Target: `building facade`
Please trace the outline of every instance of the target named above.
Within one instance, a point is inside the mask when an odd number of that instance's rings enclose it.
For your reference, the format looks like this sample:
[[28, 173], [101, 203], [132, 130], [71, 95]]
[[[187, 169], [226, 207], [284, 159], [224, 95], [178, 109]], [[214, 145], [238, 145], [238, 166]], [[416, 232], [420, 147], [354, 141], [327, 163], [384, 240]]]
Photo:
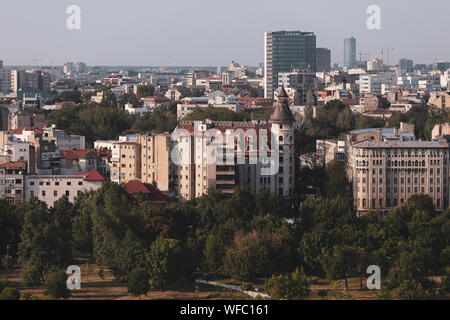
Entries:
[[344, 67], [349, 68], [353, 68], [356, 64], [356, 39], [353, 37], [348, 38], [344, 39]]
[[323, 71], [328, 72], [331, 70], [331, 50], [326, 48], [317, 48], [316, 53], [316, 71], [319, 72]]
[[431, 141], [382, 141], [378, 142], [372, 141], [364, 141], [351, 145], [349, 149], [348, 174], [353, 186], [354, 206], [358, 214], [363, 214], [371, 210], [385, 212], [406, 202], [414, 194], [425, 194], [432, 198], [436, 210], [441, 211], [449, 205], [449, 144], [445, 139]]
[[101, 187], [105, 180], [102, 175], [95, 170], [88, 172], [80, 172], [75, 175], [27, 175], [25, 178], [25, 201], [29, 202], [31, 198], [36, 198], [46, 203], [49, 207], [53, 207], [55, 202], [59, 199], [64, 196], [68, 197], [68, 200], [73, 203], [76, 197], [79, 196], [82, 192], [91, 191], [95, 191]]
[[276, 32], [265, 32], [264, 36], [265, 40], [264, 54], [265, 64], [265, 98], [273, 98], [274, 92], [277, 90], [278, 78], [278, 72], [288, 72], [294, 69], [299, 69], [305, 71], [316, 72], [316, 37], [313, 32], [290, 31], [280, 31]]

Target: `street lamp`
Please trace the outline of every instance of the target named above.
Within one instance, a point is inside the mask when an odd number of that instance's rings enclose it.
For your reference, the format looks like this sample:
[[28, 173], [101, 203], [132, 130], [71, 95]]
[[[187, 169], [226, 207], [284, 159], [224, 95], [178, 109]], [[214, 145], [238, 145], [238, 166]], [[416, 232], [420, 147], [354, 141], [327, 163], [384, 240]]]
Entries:
[[12, 246], [11, 244], [7, 244], [6, 246], [7, 252], [7, 267], [6, 265], [8, 272], [9, 270], [10, 259], [9, 250]]
[[10, 249], [12, 245], [10, 244], [8, 244], [6, 245], [8, 260], [10, 256], [9, 255], [9, 249]]

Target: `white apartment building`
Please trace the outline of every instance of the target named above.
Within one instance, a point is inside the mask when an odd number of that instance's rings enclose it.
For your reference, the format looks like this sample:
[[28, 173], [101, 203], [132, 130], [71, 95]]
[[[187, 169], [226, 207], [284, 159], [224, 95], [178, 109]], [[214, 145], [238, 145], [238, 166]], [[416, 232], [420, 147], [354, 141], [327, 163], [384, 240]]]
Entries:
[[370, 93], [371, 94], [384, 94], [383, 85], [392, 85], [397, 83], [397, 77], [395, 73], [391, 72], [386, 72], [379, 74], [366, 74], [360, 75], [359, 82], [360, 90], [360, 94]]
[[63, 196], [67, 196], [70, 202], [74, 202], [75, 198], [83, 192], [92, 190], [96, 190], [101, 187], [105, 180], [95, 169], [90, 172], [81, 172], [75, 175], [31, 175], [25, 176], [25, 201], [28, 202], [31, 198], [35, 197], [44, 202], [50, 207], [53, 207], [54, 203]]

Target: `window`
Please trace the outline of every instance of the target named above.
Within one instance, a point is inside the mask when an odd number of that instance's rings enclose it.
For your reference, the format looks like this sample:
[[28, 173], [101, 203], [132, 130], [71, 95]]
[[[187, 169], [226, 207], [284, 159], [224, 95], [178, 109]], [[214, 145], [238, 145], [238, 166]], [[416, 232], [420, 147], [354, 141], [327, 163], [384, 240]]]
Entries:
[[55, 198], [58, 194], [58, 193], [55, 189], [54, 194]]
[[70, 196], [70, 193], [67, 189], [65, 193], [66, 196]]
[[69, 180], [67, 183], [67, 186], [71, 186], [71, 182]]

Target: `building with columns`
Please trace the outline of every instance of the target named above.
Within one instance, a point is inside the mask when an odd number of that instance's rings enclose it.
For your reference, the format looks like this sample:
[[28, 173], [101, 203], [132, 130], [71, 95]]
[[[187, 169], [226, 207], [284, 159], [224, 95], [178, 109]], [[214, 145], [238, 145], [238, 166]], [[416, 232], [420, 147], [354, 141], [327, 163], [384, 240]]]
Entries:
[[431, 141], [410, 141], [392, 140], [372, 141], [368, 140], [355, 143], [349, 146], [348, 165], [348, 176], [353, 186], [354, 206], [358, 214], [364, 214], [371, 210], [385, 212], [406, 202], [410, 196], [417, 194], [425, 194], [432, 198], [436, 210], [441, 211], [449, 206], [449, 184], [450, 164], [449, 159], [450, 151], [448, 141], [441, 137]]

